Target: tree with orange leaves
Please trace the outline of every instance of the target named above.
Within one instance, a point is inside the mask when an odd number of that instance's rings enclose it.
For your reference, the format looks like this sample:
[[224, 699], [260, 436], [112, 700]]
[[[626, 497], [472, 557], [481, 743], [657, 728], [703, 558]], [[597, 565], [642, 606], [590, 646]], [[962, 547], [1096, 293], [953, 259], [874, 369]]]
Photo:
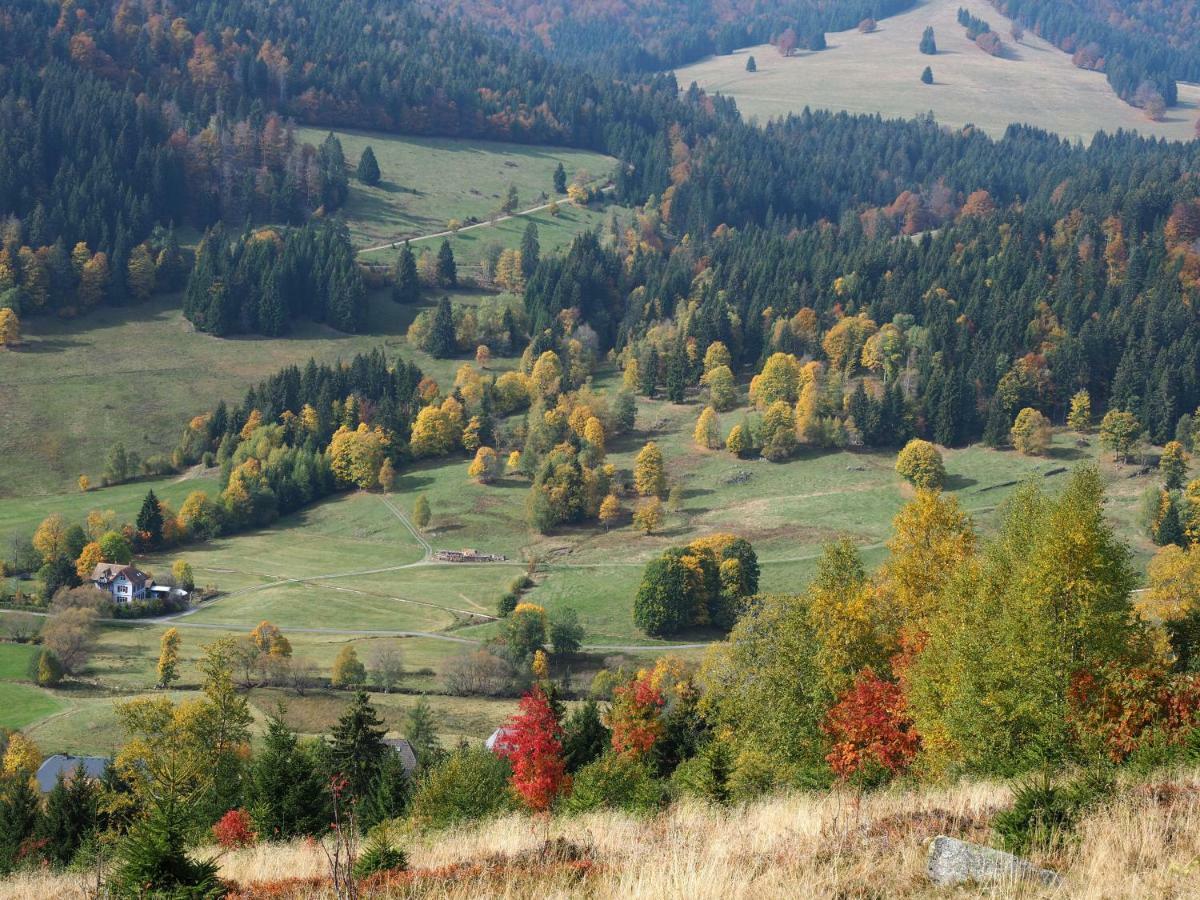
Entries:
[[869, 667], [859, 673], [853, 684], [827, 713], [821, 729], [832, 739], [833, 746], [826, 758], [833, 772], [843, 780], [858, 777], [869, 779], [883, 774], [896, 775], [908, 768], [920, 748], [920, 739], [907, 713], [905, 697], [900, 685], [882, 678]]
[[665, 702], [663, 694], [655, 684], [653, 671], [642, 671], [628, 683], [615, 689], [608, 724], [612, 734], [612, 746], [618, 754], [637, 758], [648, 755], [664, 732], [662, 713]]

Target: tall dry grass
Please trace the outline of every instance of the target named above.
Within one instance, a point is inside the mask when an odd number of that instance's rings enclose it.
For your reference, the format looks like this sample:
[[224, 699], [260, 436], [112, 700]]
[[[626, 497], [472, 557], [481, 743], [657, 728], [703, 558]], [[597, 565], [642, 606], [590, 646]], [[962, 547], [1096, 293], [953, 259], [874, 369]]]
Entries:
[[[1200, 898], [1200, 773], [1190, 773], [1147, 785], [1125, 788], [1116, 800], [1089, 816], [1068, 848], [1035, 860], [1064, 872], [1065, 880], [1055, 889], [1020, 882], [948, 891], [931, 888], [924, 876], [926, 844], [940, 832], [970, 840], [988, 841], [990, 816], [1009, 801], [1009, 789], [990, 783], [856, 796], [849, 791], [776, 797], [742, 807], [720, 808], [685, 802], [650, 820], [606, 813], [546, 822], [514, 816], [438, 834], [405, 836], [404, 843], [419, 877], [376, 889], [372, 896], [472, 899], [483, 897], [525, 898], [590, 897], [764, 900], [768, 898], [953, 897]], [[326, 898], [331, 895], [316, 883], [289, 883], [289, 879], [320, 879], [325, 873], [325, 858], [316, 844], [300, 842], [237, 851], [222, 858], [222, 877], [241, 884], [246, 897]], [[24, 875], [0, 887], [0, 897], [25, 899], [86, 897], [70, 876]], [[537, 852], [547, 839], [561, 838], [587, 850], [591, 861], [581, 868], [537, 864]]]

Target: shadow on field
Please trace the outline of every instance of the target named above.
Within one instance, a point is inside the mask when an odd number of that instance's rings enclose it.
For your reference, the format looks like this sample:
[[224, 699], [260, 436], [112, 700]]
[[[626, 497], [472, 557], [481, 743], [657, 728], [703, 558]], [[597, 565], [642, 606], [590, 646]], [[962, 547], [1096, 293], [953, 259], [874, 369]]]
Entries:
[[946, 476], [943, 486], [944, 491], [949, 492], [966, 489], [979, 483], [976, 479], [970, 478], [955, 474], [951, 474]]

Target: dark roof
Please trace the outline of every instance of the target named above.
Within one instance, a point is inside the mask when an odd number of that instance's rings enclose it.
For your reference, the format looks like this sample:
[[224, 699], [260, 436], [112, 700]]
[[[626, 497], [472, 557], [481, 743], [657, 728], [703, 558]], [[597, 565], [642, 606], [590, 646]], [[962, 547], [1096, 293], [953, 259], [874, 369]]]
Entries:
[[98, 563], [92, 573], [91, 580], [95, 582], [105, 582], [114, 580], [123, 575], [136, 586], [140, 587], [148, 582], [153, 583], [152, 579], [134, 566], [110, 563]]
[[49, 793], [55, 786], [60, 776], [67, 778], [73, 777], [81, 765], [86, 777], [93, 779], [101, 779], [110, 763], [109, 758], [97, 757], [79, 757], [61, 754], [56, 754], [47, 758], [35, 774], [39, 789], [43, 793]]
[[389, 746], [399, 755], [406, 774], [411, 774], [417, 767], [417, 759], [414, 751], [409, 741], [402, 738], [389, 738], [384, 740], [385, 745]]

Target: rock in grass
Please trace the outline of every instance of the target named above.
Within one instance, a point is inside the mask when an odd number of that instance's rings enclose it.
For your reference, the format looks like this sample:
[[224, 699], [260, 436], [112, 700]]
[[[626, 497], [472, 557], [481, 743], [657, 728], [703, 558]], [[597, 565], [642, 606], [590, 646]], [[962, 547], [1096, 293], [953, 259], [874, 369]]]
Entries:
[[1005, 852], [939, 835], [931, 842], [927, 864], [927, 875], [934, 884], [945, 886], [1013, 880], [1028, 878], [1049, 886], [1059, 884], [1060, 876], [1055, 871], [1038, 868], [1022, 858]]

